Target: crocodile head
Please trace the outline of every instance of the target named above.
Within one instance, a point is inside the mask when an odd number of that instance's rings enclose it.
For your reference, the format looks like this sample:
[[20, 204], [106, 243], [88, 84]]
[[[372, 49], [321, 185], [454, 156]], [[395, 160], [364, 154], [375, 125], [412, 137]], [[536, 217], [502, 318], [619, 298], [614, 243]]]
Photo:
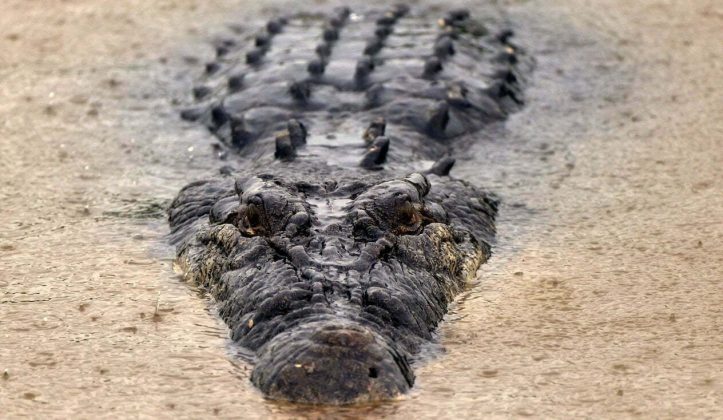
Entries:
[[[431, 336], [453, 298], [489, 255], [496, 203], [466, 183], [446, 177], [415, 173], [400, 179], [386, 179], [379, 174], [356, 177], [310, 177], [308, 172], [302, 177], [267, 174], [240, 177], [232, 183], [198, 183], [183, 190], [171, 208], [171, 224], [183, 239], [178, 260], [186, 275], [214, 295], [235, 341], [256, 352], [256, 362], [251, 379], [269, 398], [311, 403], [339, 404], [391, 398], [409, 389], [415, 379], [408, 360]], [[188, 217], [188, 202], [207, 209], [208, 217]]]

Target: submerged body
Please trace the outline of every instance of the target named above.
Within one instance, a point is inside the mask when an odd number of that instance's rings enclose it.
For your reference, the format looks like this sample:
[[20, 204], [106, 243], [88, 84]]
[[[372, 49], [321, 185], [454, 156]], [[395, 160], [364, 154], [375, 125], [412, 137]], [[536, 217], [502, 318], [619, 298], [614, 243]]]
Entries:
[[252, 48], [240, 49], [231, 39], [218, 43], [218, 61], [207, 65], [207, 83], [193, 89], [200, 106], [184, 111], [182, 117], [206, 123], [230, 151], [249, 159], [242, 169], [223, 168], [219, 177], [192, 183], [183, 189], [170, 208], [171, 239], [178, 244], [177, 262], [187, 279], [203, 287], [215, 298], [236, 342], [255, 352], [257, 358], [251, 379], [268, 397], [301, 402], [338, 404], [391, 398], [410, 389], [415, 379], [409, 361], [431, 338], [449, 303], [489, 256], [494, 233], [495, 199], [467, 183], [449, 176], [453, 146], [464, 147], [460, 139], [473, 140], [475, 132], [503, 119], [522, 103], [520, 84], [529, 63], [509, 40], [511, 32], [494, 21], [484, 22], [472, 19], [466, 10], [454, 10], [436, 19], [399, 5], [386, 10], [357, 13], [341, 8], [328, 15], [302, 15], [271, 20], [254, 38]]

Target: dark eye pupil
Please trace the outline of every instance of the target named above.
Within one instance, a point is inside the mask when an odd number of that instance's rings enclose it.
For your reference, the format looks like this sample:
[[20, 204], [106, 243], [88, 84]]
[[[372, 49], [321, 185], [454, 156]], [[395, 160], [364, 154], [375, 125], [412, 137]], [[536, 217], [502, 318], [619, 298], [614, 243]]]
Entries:
[[411, 203], [406, 203], [402, 208], [399, 214], [399, 223], [408, 226], [412, 226], [416, 224], [418, 220], [417, 216], [416, 211]]
[[244, 217], [244, 225], [246, 233], [250, 235], [263, 235], [265, 232], [262, 213], [260, 209], [254, 204], [250, 204], [246, 209]]
[[248, 208], [247, 215], [247, 220], [250, 227], [258, 227], [261, 223], [261, 218], [258, 209], [254, 206]]

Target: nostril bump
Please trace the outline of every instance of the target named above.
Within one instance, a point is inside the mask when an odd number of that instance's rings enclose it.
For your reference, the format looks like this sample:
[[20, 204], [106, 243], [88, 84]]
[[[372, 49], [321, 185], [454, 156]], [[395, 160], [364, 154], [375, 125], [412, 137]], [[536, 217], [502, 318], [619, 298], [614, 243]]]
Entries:
[[[284, 331], [271, 340], [261, 353], [251, 375], [251, 381], [272, 399], [327, 404], [344, 404], [389, 399], [407, 391], [413, 383], [413, 375], [406, 361], [406, 353], [397, 349], [395, 344], [368, 327], [348, 320], [340, 322], [330, 319]], [[313, 365], [313, 371], [305, 367]]]

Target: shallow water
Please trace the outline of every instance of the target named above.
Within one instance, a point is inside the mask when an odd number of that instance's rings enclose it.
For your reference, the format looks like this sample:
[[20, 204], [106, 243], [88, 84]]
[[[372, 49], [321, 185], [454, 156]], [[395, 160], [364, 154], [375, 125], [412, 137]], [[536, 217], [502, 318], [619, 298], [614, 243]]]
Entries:
[[267, 13], [258, 6], [230, 0], [208, 5], [190, 0], [34, 2], [7, 0], [0, 7], [0, 383], [0, 406], [7, 417], [123, 416], [146, 417], [316, 417], [324, 415], [413, 417], [550, 416], [722, 417], [723, 413], [723, 135], [720, 76], [723, 63], [720, 39], [723, 10], [714, 2], [597, 1], [509, 2], [509, 15], [517, 27], [518, 40], [539, 60], [525, 110], [509, 119], [504, 136], [479, 142], [453, 172], [496, 193], [503, 199], [494, 258], [481, 269], [479, 280], [460, 296], [438, 333], [443, 352], [418, 365], [415, 389], [398, 401], [363, 407], [322, 409], [266, 402], [248, 381], [249, 366], [236, 357], [210, 301], [174, 276], [162, 209], [183, 184], [218, 170], [210, 135], [196, 126], [177, 121], [173, 99], [183, 100], [200, 64], [212, 56], [208, 41], [224, 31], [224, 22], [244, 23], [246, 14]]

